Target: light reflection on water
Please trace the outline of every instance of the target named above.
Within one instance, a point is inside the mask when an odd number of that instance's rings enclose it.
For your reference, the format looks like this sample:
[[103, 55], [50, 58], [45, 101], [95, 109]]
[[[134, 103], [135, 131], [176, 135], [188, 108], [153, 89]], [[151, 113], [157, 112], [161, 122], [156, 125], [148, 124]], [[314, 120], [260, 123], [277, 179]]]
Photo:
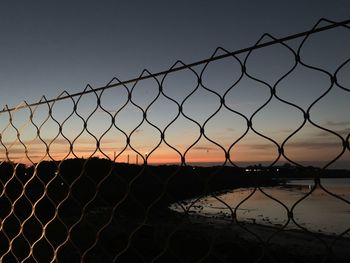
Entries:
[[[265, 193], [282, 202], [290, 211], [296, 202], [301, 199], [308, 193], [312, 191], [312, 193], [299, 203], [296, 206], [293, 210], [294, 218], [297, 224], [311, 231], [338, 235], [349, 229], [349, 231], [345, 236], [350, 237], [350, 204], [336, 198], [330, 195], [318, 186], [313, 192], [314, 183], [312, 180], [290, 180], [286, 186], [268, 187], [262, 188], [261, 192], [258, 188], [251, 197], [240, 205], [237, 210], [237, 220], [242, 221], [268, 225], [280, 226], [285, 225], [288, 221], [288, 210], [282, 205], [264, 194]], [[238, 204], [252, 193], [255, 189], [238, 189], [216, 196], [219, 198], [210, 197], [206, 197], [199, 200], [189, 209], [190, 213], [227, 220], [231, 220], [232, 216], [230, 209], [222, 202], [225, 202], [233, 211]], [[350, 202], [350, 179], [322, 179], [321, 184], [329, 191], [343, 198]], [[290, 221], [286, 227], [295, 229], [299, 228], [294, 222]], [[178, 211], [182, 210], [179, 206], [173, 205], [172, 208]], [[191, 205], [191, 199], [183, 204], [188, 207]]]

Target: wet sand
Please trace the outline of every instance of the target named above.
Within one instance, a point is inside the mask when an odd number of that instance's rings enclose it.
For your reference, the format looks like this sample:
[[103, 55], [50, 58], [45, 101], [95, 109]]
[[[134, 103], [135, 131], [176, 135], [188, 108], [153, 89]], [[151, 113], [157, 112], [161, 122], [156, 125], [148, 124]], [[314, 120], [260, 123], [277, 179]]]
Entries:
[[221, 239], [231, 240], [243, 240], [251, 244], [255, 243], [259, 245], [266, 246], [267, 250], [274, 254], [278, 251], [284, 251], [285, 254], [299, 259], [297, 262], [304, 262], [303, 259], [316, 260], [311, 262], [317, 262], [317, 260], [328, 259], [326, 262], [347, 262], [350, 258], [350, 238], [328, 235], [321, 233], [316, 233], [292, 229], [281, 229], [281, 227], [242, 222], [238, 224], [217, 218], [214, 219], [203, 216], [194, 216], [189, 219], [192, 223], [194, 228], [201, 228], [205, 231], [213, 232], [215, 236], [215, 232], [219, 233]]

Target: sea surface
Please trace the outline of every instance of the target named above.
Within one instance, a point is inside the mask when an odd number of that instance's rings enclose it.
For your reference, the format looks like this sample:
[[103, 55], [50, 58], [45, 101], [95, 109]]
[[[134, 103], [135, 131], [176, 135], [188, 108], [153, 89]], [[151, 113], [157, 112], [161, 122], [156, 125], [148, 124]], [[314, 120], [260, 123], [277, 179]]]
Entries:
[[[280, 227], [284, 226], [288, 229], [306, 229], [313, 232], [319, 232], [327, 234], [338, 235], [344, 234], [344, 237], [350, 238], [350, 178], [332, 179], [321, 179], [321, 186], [315, 187], [314, 180], [290, 180], [284, 185], [272, 187], [254, 188], [246, 188], [236, 189], [219, 195], [205, 197], [198, 200], [188, 200], [180, 204], [174, 204], [171, 208], [177, 211], [184, 211], [186, 208], [190, 214], [210, 217], [214, 219], [231, 221], [232, 217], [232, 213], [236, 208], [237, 220], [243, 222], [247, 222]], [[288, 211], [292, 211], [294, 221], [288, 218]]]

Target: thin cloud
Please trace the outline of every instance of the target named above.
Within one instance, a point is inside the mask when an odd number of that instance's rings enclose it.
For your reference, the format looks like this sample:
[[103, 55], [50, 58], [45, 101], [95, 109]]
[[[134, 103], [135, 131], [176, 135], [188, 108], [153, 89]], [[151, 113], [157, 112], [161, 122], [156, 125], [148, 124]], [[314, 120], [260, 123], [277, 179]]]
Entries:
[[287, 144], [286, 147], [294, 147], [301, 148], [324, 149], [331, 148], [342, 147], [342, 143], [340, 141], [338, 142], [315, 142], [309, 141], [307, 142], [298, 142]]
[[[50, 138], [52, 139], [43, 138], [43, 142], [39, 139], [37, 138], [34, 140], [23, 141], [24, 145], [29, 148], [34, 148], [32, 147], [40, 146], [45, 147], [44, 141], [48, 146], [49, 144], [54, 145], [62, 145], [66, 146], [69, 145], [69, 141], [67, 139], [63, 138], [55, 138], [57, 139]], [[79, 146], [84, 145], [96, 145], [96, 141], [93, 137], [89, 138], [81, 138], [79, 137], [73, 144], [73, 142], [74, 138], [70, 138], [70, 142], [72, 142], [74, 147], [75, 145]], [[109, 138], [105, 138], [103, 137], [100, 141], [100, 145], [104, 145], [111, 144], [119, 142], [120, 144], [120, 140], [116, 139]], [[5, 143], [6, 147], [7, 146], [13, 145], [11, 147], [24, 147], [18, 140], [17, 141], [9, 143]], [[13, 148], [10, 149], [13, 150]]]
[[137, 130], [133, 132], [136, 134], [138, 134], [143, 132], [145, 130], [141, 129], [137, 129]]
[[[342, 147], [342, 143], [340, 141], [338, 142], [319, 142], [308, 141], [304, 142], [294, 142], [288, 143], [283, 147], [288, 148], [298, 148], [303, 149], [307, 148], [318, 149], [325, 149], [329, 148]], [[270, 144], [266, 143], [267, 144], [246, 144], [241, 146], [246, 147], [250, 148], [248, 149], [257, 150], [270, 150], [274, 148], [277, 149], [277, 146], [271, 143]], [[278, 145], [281, 146], [281, 144]]]
[[259, 150], [270, 150], [272, 148], [277, 148], [277, 146], [273, 144], [255, 144], [257, 145], [252, 144], [250, 145], [249, 146], [250, 149]]
[[350, 132], [350, 128], [346, 128], [346, 129], [341, 130], [340, 129], [339, 134], [344, 135], [348, 135]]
[[288, 134], [293, 132], [297, 129], [282, 129], [277, 132], [282, 133], [288, 133]]
[[192, 148], [195, 150], [208, 151], [217, 150], [217, 148], [212, 147], [200, 146], [196, 146]]
[[335, 135], [331, 133], [326, 131], [321, 131], [317, 133], [316, 136], [319, 137], [328, 137], [333, 136]]
[[[338, 130], [331, 130], [338, 134], [342, 136], [347, 136], [350, 132], [350, 128], [344, 128], [346, 129]], [[335, 135], [329, 132], [325, 131], [321, 131], [316, 134], [317, 137], [334, 137]]]
[[337, 121], [339, 122], [335, 121], [327, 121], [326, 124], [328, 126], [350, 126], [350, 121]]
[[[24, 148], [22, 149], [15, 148], [12, 148], [8, 149], [8, 151], [9, 155], [16, 154], [14, 155], [19, 154], [25, 154], [25, 150]], [[0, 149], [0, 154], [3, 155], [7, 152], [6, 151], [5, 149]]]
[[237, 131], [233, 128], [226, 128], [225, 131], [228, 132], [232, 132]]

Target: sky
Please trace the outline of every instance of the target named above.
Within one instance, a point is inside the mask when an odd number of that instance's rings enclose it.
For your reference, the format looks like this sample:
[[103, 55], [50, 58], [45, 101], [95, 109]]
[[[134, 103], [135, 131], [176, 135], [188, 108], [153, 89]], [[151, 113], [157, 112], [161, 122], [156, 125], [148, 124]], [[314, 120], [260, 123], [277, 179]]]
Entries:
[[[48, 99], [55, 98], [65, 90], [70, 94], [80, 92], [89, 84], [93, 87], [105, 86], [114, 76], [123, 81], [139, 76], [144, 68], [153, 73], [168, 69], [178, 60], [189, 63], [210, 57], [218, 46], [232, 51], [254, 45], [263, 33], [269, 33], [275, 37], [282, 37], [308, 30], [321, 18], [339, 21], [349, 19], [350, 1], [270, 1], [62, 1], [1, 1], [0, 6], [0, 91], [0, 107], [13, 107], [25, 101], [29, 103], [37, 102], [44, 94]], [[348, 31], [339, 29], [310, 39], [301, 52], [306, 61], [321, 66], [332, 73], [340, 62], [350, 55], [347, 46], [350, 37]], [[307, 126], [290, 140], [289, 153], [295, 160], [318, 161], [331, 160], [339, 151], [339, 138], [314, 127]], [[327, 77], [319, 72], [303, 68], [298, 68], [280, 84], [279, 95], [305, 108], [328, 88]], [[254, 119], [254, 127], [280, 143], [301, 124], [300, 111], [274, 100], [268, 106], [259, 112]], [[337, 132], [345, 139], [349, 132], [350, 120], [346, 113], [349, 109], [349, 93], [335, 88], [324, 100], [320, 101], [311, 111], [317, 123]], [[253, 53], [247, 64], [252, 74], [272, 85], [293, 65], [293, 55], [284, 48], [275, 46]], [[227, 97], [227, 102], [232, 109], [237, 110], [249, 118], [268, 98], [269, 92], [263, 85], [245, 77]], [[245, 131], [244, 119], [223, 108], [206, 126], [207, 135], [226, 149]], [[239, 64], [230, 58], [217, 63], [210, 64], [203, 75], [203, 83], [221, 94], [239, 77]], [[232, 156], [237, 162], [252, 160], [259, 162], [273, 160], [276, 150], [272, 144], [250, 131]], [[201, 87], [184, 102], [184, 112], [202, 125], [220, 105], [219, 98]], [[110, 116], [100, 108], [88, 121], [92, 134], [99, 138], [104, 135], [106, 154], [123, 151], [123, 143], [116, 143], [115, 138], [123, 142], [126, 137], [115, 128], [109, 131]], [[182, 116], [167, 129], [166, 135], [170, 144], [183, 154], [198, 137], [198, 126]], [[165, 77], [164, 90], [172, 99], [182, 102], [196, 85], [196, 75], [188, 70]], [[83, 135], [79, 135], [83, 122], [75, 113], [63, 127], [64, 133], [70, 141], [80, 136], [75, 142], [77, 155], [88, 155], [94, 148], [92, 135], [85, 131]], [[148, 112], [149, 119], [163, 130], [177, 114], [178, 106], [162, 95]], [[225, 153], [216, 145], [202, 138], [186, 155], [194, 162], [222, 162]], [[145, 156], [157, 145], [160, 135], [155, 128], [144, 123], [134, 131], [131, 141], [136, 149]], [[21, 131], [23, 142], [33, 141], [33, 156], [45, 151], [45, 145], [37, 138], [34, 125], [26, 123], [30, 114], [24, 110], [15, 114], [16, 127], [27, 124]], [[158, 92], [158, 84], [153, 80], [139, 83], [133, 94], [134, 101], [144, 109], [149, 105]], [[142, 111], [130, 103], [118, 116], [118, 125], [129, 135], [142, 119]], [[107, 90], [102, 97], [103, 105], [108, 112], [114, 114], [127, 98], [125, 90]], [[179, 154], [163, 143], [150, 157], [155, 162], [169, 162], [179, 159]], [[2, 137], [7, 147], [15, 140], [16, 130], [6, 126], [10, 118], [2, 113], [0, 117]], [[93, 94], [82, 98], [77, 111], [87, 119], [97, 101]], [[73, 111], [71, 100], [56, 104], [54, 114], [62, 122]], [[56, 137], [58, 128], [51, 118], [43, 124], [42, 135], [48, 141]], [[67, 141], [60, 133], [51, 149], [63, 147], [70, 148]], [[34, 118], [37, 124], [42, 124], [47, 113], [43, 107], [39, 107]], [[350, 158], [348, 150], [342, 157], [338, 166], [348, 166]], [[348, 67], [338, 74], [347, 86], [350, 80], [345, 72]], [[23, 148], [17, 140], [10, 152], [24, 152]], [[123, 155], [131, 155], [136, 153], [130, 149]], [[297, 47], [298, 42], [291, 41], [291, 46]]]

